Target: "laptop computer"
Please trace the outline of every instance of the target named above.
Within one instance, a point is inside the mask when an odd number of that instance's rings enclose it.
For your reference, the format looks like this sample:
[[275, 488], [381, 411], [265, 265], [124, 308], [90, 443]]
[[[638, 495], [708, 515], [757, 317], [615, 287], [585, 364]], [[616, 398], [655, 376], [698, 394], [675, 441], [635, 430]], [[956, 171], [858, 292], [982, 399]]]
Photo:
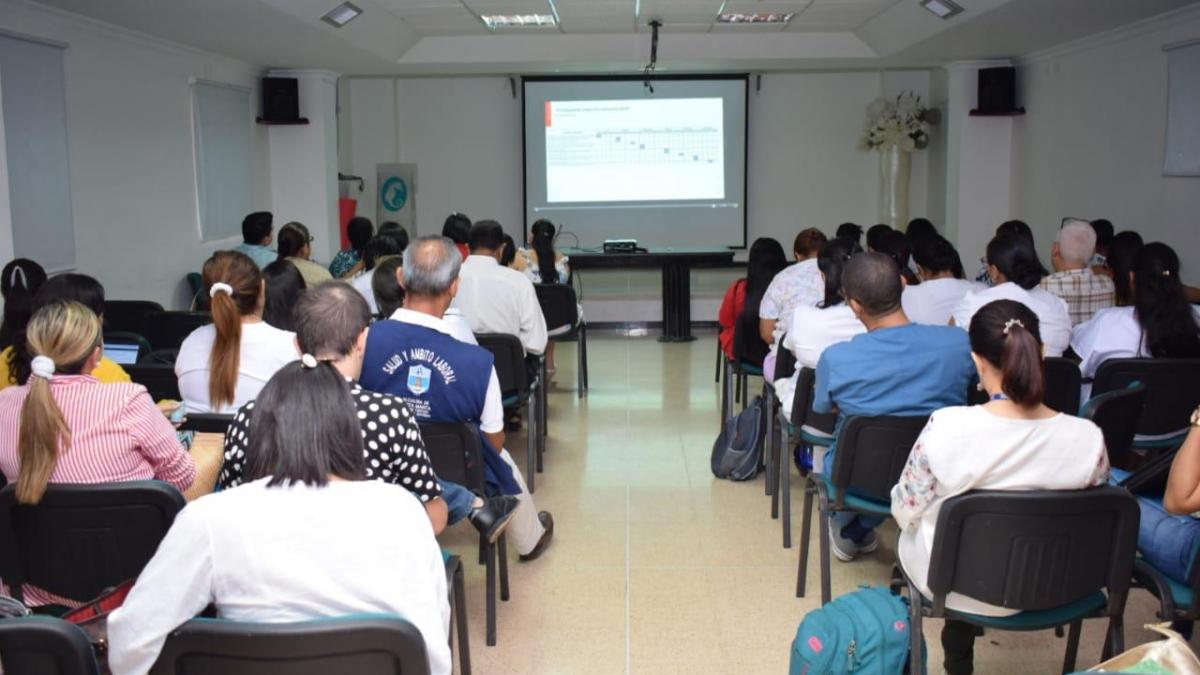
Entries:
[[104, 343], [104, 356], [116, 363], [122, 365], [129, 365], [138, 363], [139, 345], [135, 343]]

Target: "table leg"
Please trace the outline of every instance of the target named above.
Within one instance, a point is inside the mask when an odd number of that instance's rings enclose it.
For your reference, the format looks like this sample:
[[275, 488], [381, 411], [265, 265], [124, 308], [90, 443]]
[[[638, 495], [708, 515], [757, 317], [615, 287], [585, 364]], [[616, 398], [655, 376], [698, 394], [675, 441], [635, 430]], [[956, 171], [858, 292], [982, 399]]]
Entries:
[[687, 342], [695, 339], [690, 332], [690, 265], [685, 261], [666, 263], [663, 268], [662, 285], [662, 294], [663, 334], [657, 339], [661, 342]]

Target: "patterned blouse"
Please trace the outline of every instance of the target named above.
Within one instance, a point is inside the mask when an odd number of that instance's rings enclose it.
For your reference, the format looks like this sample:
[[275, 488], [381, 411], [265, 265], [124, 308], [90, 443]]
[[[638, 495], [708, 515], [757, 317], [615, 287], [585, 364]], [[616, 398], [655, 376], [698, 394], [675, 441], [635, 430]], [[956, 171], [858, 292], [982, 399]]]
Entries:
[[352, 249], [338, 251], [329, 266], [329, 272], [335, 280], [343, 278], [361, 259], [359, 253]]

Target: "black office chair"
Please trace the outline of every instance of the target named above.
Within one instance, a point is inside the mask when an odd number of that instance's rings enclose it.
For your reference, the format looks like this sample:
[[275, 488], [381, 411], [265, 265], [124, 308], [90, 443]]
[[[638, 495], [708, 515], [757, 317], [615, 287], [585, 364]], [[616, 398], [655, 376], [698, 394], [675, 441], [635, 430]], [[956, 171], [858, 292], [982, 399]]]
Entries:
[[[901, 569], [910, 597], [912, 643], [910, 653], [912, 672], [919, 672], [923, 660], [922, 617], [955, 619], [979, 626], [1003, 630], [1026, 631], [1070, 626], [1063, 671], [1073, 673], [1083, 618], [1109, 618], [1102, 660], [1123, 650], [1123, 613], [1131, 581], [1139, 520], [1138, 503], [1127, 491], [1112, 485], [1077, 491], [977, 491], [949, 499], [941, 507], [934, 536], [927, 583], [933, 599], [926, 599]], [[1021, 612], [1012, 616], [996, 617], [962, 613], [945, 607], [946, 596], [954, 591], [981, 601]]]
[[1092, 396], [1126, 388], [1131, 383], [1140, 382], [1146, 386], [1146, 403], [1134, 441], [1134, 447], [1154, 450], [1178, 448], [1189, 428], [1190, 415], [1200, 402], [1200, 359], [1115, 359], [1102, 362], [1094, 378]]
[[100, 675], [100, 670], [87, 635], [77, 626], [57, 618], [45, 616], [29, 616], [25, 617], [0, 619], [0, 670], [6, 675]]
[[[435, 472], [439, 478], [460, 484], [480, 494], [484, 491], [485, 471], [478, 428], [472, 423], [425, 423], [419, 424], [423, 441]], [[496, 643], [496, 589], [497, 567], [499, 572], [500, 599], [506, 602], [509, 598], [509, 588], [507, 558], [507, 538], [503, 533], [493, 545], [481, 534], [479, 541], [481, 562], [486, 565], [486, 644], [493, 647]]]
[[192, 297], [191, 305], [190, 307], [191, 311], [209, 311], [211, 303], [210, 298], [204, 287], [203, 277], [201, 273], [196, 272], [192, 272], [185, 275], [185, 279]]
[[95, 598], [105, 589], [137, 577], [153, 555], [185, 501], [181, 493], [170, 485], [156, 481], [129, 482], [87, 485], [51, 484], [38, 505], [19, 505], [13, 484], [0, 491], [0, 574], [16, 599], [23, 600], [22, 584], [32, 584], [58, 596], [83, 601]]
[[[1188, 568], [1188, 578], [1186, 583], [1182, 583], [1168, 576], [1140, 555], [1135, 561], [1133, 574], [1134, 586], [1148, 591], [1160, 601], [1159, 618], [1165, 621], [1180, 622], [1193, 622], [1200, 619], [1200, 553], [1191, 562]], [[1154, 508], [1142, 505], [1142, 508]]]
[[211, 315], [207, 312], [194, 312], [164, 311], [151, 314], [145, 318], [146, 324], [144, 335], [149, 341], [155, 351], [162, 350], [178, 350], [185, 339], [195, 330], [201, 327], [212, 323]]
[[1114, 471], [1114, 476], [1121, 480], [1128, 477], [1131, 470], [1131, 463], [1133, 443], [1145, 406], [1147, 392], [1145, 386], [1136, 381], [1123, 389], [1112, 391], [1092, 397], [1084, 406], [1079, 415], [1090, 420], [1100, 427], [1103, 433], [1109, 462]]
[[451, 632], [450, 637], [452, 651], [454, 647], [454, 638], [457, 637], [458, 647], [458, 656], [455, 660], [459, 667], [459, 675], [470, 675], [471, 669], [469, 631], [466, 613], [466, 602], [464, 572], [463, 564], [460, 557], [443, 552], [445, 562], [447, 586], [450, 594], [451, 614]]
[[797, 597], [804, 597], [805, 593], [813, 501], [814, 493], [819, 499], [820, 561], [822, 605], [831, 599], [829, 516], [831, 512], [847, 512], [887, 517], [891, 516], [890, 492], [898, 481], [913, 446], [928, 420], [928, 416], [902, 417], [885, 416], [879, 417], [851, 416], [846, 421], [839, 436], [834, 466], [824, 466], [824, 474], [810, 473], [806, 487], [797, 581]]
[[112, 331], [132, 333], [144, 335], [147, 328], [146, 319], [149, 315], [165, 311], [163, 306], [156, 302], [136, 300], [107, 300], [104, 305], [104, 325], [105, 331]]
[[538, 390], [543, 383], [536, 378], [531, 382], [526, 367], [524, 347], [517, 336], [497, 333], [478, 333], [474, 334], [480, 346], [492, 352], [505, 409], [524, 407], [526, 411], [527, 431], [527, 465], [525, 478], [529, 493], [535, 492], [535, 473], [542, 471], [542, 454], [545, 450], [543, 416], [544, 401]]
[[758, 318], [743, 311], [734, 327], [733, 346], [734, 360], [724, 359], [724, 384], [722, 398], [722, 424], [733, 416], [732, 406], [733, 402], [740, 402], [744, 411], [748, 403], [748, 377], [763, 377], [763, 362], [767, 353], [767, 348], [758, 333]]
[[174, 400], [180, 400], [181, 396], [173, 366], [165, 364], [158, 364], [147, 363], [143, 364], [131, 364], [122, 367], [129, 374], [133, 382], [140, 384], [146, 387], [151, 397], [156, 401], [167, 399]]
[[[765, 493], [771, 497], [771, 518], [778, 518], [778, 495], [779, 473], [777, 468], [782, 445], [781, 440], [782, 432], [777, 421], [783, 412], [773, 382], [764, 381], [764, 389], [767, 406], [767, 417], [764, 464], [768, 468], [765, 482]], [[782, 347], [787, 335], [781, 335], [779, 341], [781, 346], [776, 356], [774, 376], [775, 380], [789, 378], [796, 370], [796, 360], [791, 351]]]
[[426, 675], [430, 672], [424, 639], [416, 627], [402, 617], [386, 615], [362, 615], [283, 624], [234, 622], [217, 619], [192, 619], [168, 635], [158, 659], [150, 671], [151, 675], [190, 675], [198, 673], [220, 673], [224, 675], [323, 675], [329, 673], [352, 673], [356, 675]]
[[1043, 398], [1045, 405], [1056, 411], [1070, 415], [1079, 415], [1082, 380], [1078, 365], [1073, 361], [1060, 357], [1048, 357], [1043, 360], [1044, 366], [1045, 389]]
[[780, 431], [779, 451], [772, 453], [773, 466], [769, 470], [777, 476], [776, 481], [779, 486], [772, 504], [772, 517], [781, 512], [783, 548], [791, 548], [791, 463], [789, 455], [793, 444], [797, 442], [817, 448], [828, 448], [832, 443], [838, 415], [827, 413], [818, 413], [812, 409], [815, 381], [815, 370], [803, 367], [798, 373], [790, 419], [785, 415], [778, 416]]
[[235, 415], [229, 414], [203, 413], [190, 413], [185, 415], [184, 422], [179, 426], [179, 431], [191, 431], [199, 433], [215, 433], [224, 435], [229, 426], [233, 421]]
[[573, 286], [562, 283], [535, 284], [535, 289], [547, 326], [553, 328], [564, 326], [571, 326], [567, 332], [551, 336], [550, 340], [556, 342], [577, 342], [577, 395], [582, 399], [588, 387], [586, 323], [579, 315], [578, 300]]

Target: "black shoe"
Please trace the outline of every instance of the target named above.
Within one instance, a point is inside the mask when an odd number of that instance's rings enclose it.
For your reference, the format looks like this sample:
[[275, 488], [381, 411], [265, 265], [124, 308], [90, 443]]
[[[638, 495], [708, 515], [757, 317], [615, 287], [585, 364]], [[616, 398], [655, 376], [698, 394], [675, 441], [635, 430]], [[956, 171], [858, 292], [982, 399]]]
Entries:
[[483, 505], [470, 511], [467, 517], [480, 533], [484, 534], [489, 543], [494, 543], [504, 531], [510, 522], [518, 505], [518, 499], [514, 496], [503, 495], [498, 497], [486, 498]]
[[527, 554], [519, 556], [519, 561], [524, 562], [529, 562], [534, 560], [541, 556], [548, 547], [553, 537], [554, 529], [554, 521], [552, 515], [546, 511], [540, 511], [538, 515], [539, 520], [545, 528], [545, 532], [539, 540], [535, 547]]

